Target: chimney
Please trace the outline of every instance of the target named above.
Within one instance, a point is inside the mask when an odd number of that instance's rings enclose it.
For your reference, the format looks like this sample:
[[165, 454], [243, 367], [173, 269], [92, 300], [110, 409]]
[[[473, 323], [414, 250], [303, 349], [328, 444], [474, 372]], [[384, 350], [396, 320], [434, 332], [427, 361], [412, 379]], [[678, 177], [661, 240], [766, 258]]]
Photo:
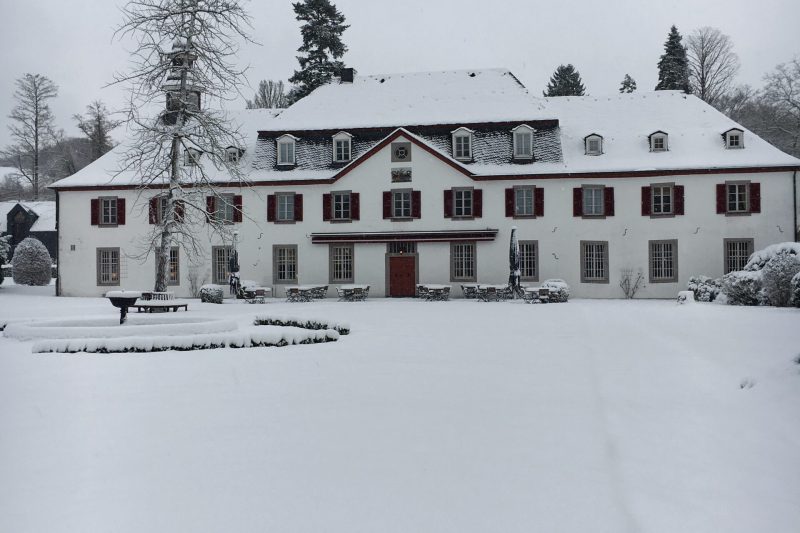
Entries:
[[340, 72], [340, 77], [341, 83], [353, 83], [356, 72], [354, 68], [342, 68]]

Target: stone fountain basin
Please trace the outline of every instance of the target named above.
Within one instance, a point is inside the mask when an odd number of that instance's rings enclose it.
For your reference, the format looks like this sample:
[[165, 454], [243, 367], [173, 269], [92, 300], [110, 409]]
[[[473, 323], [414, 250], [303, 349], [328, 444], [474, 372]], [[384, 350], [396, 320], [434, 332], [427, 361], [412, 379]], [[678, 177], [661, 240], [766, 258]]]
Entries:
[[3, 333], [6, 337], [15, 338], [19, 340], [85, 338], [107, 338], [141, 336], [177, 336], [235, 331], [238, 327], [234, 321], [200, 317], [184, 317], [149, 315], [129, 315], [126, 323], [119, 325], [119, 318], [106, 316], [75, 319], [45, 320], [34, 320], [8, 324]]

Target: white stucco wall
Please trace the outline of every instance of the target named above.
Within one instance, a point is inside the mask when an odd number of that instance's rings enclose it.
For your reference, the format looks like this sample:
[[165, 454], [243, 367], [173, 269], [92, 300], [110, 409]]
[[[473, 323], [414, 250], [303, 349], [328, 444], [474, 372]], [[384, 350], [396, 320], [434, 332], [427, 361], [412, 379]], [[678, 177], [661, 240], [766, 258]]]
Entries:
[[[272, 251], [273, 244], [297, 244], [299, 259], [299, 283], [328, 283], [329, 245], [311, 243], [310, 233], [499, 229], [496, 241], [477, 243], [477, 281], [503, 284], [508, 278], [508, 243], [511, 226], [517, 226], [519, 240], [539, 240], [539, 280], [562, 278], [571, 285], [574, 297], [622, 297], [619, 281], [621, 268], [641, 269], [648, 276], [648, 241], [652, 239], [678, 239], [678, 283], [647, 283], [637, 296], [648, 298], [673, 298], [696, 273], [719, 277], [723, 272], [723, 238], [753, 238], [755, 249], [793, 238], [792, 172], [635, 178], [555, 179], [519, 181], [473, 181], [413, 144], [411, 163], [391, 164], [388, 146], [331, 185], [291, 186], [270, 185], [229, 191], [243, 196], [244, 222], [234, 226], [239, 231], [241, 276], [272, 287], [278, 297], [284, 294], [283, 287], [273, 284]], [[61, 293], [67, 296], [99, 296], [110, 288], [96, 286], [96, 248], [120, 247], [123, 253], [120, 286], [127, 289], [151, 289], [155, 270], [152, 254], [145, 260], [137, 259], [144, 250], [141, 237], [152, 229], [147, 216], [147, 197], [138, 198], [136, 190], [104, 191], [60, 191], [59, 220], [59, 246]], [[762, 213], [745, 216], [716, 215], [715, 185], [728, 180], [748, 180], [761, 183]], [[658, 219], [641, 216], [641, 187], [654, 183], [674, 183], [685, 187], [685, 215]], [[572, 217], [572, 189], [587, 183], [615, 187], [615, 216], [592, 220]], [[373, 297], [385, 294], [385, 244], [355, 244], [355, 282], [370, 284]], [[533, 219], [505, 218], [505, 188], [525, 184], [544, 188], [545, 216]], [[483, 190], [483, 217], [472, 220], [451, 220], [443, 217], [443, 190], [466, 185]], [[419, 243], [419, 282], [451, 283], [459, 296], [458, 284], [450, 281], [450, 248], [448, 243]], [[609, 283], [580, 284], [580, 240], [609, 241]], [[422, 190], [421, 219], [401, 222], [382, 219], [382, 192], [394, 188]], [[322, 194], [347, 190], [360, 193], [360, 220], [349, 223], [322, 222]], [[293, 224], [278, 224], [266, 222], [267, 195], [279, 192], [303, 193], [304, 221]], [[127, 224], [109, 229], [90, 225], [90, 200], [99, 196], [126, 197]], [[211, 277], [211, 245], [231, 244], [216, 236], [205, 236], [207, 229], [202, 223], [198, 229], [207, 246], [198, 268]], [[181, 285], [172, 288], [179, 296], [189, 296], [188, 261], [181, 250]], [[412, 183], [391, 184], [390, 170], [394, 167], [412, 167]]]

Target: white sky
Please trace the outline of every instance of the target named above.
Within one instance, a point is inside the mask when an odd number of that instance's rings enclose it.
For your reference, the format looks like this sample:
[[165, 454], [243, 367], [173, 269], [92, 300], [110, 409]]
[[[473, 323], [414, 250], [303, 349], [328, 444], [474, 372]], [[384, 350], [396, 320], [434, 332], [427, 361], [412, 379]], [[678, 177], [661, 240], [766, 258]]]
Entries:
[[[543, 90], [552, 72], [561, 63], [573, 63], [579, 70], [590, 95], [616, 92], [625, 73], [631, 73], [641, 89], [651, 90], [657, 81], [657, 62], [670, 25], [674, 23], [683, 35], [702, 25], [716, 26], [732, 37], [742, 65], [737, 82], [760, 86], [763, 74], [800, 53], [800, 1], [796, 0], [604, 0], [600, 1], [558, 0], [333, 0], [351, 26], [343, 36], [349, 48], [344, 61], [362, 74], [507, 66], [536, 95]], [[125, 95], [120, 87], [104, 88], [115, 72], [126, 68], [128, 54], [123, 43], [112, 41], [113, 27], [120, 22], [119, 0], [0, 0], [0, 147], [9, 143], [6, 117], [12, 106], [13, 80], [27, 71], [47, 75], [60, 86], [60, 94], [52, 105], [58, 125], [70, 134], [78, 134], [71, 115], [83, 112], [88, 102], [100, 98], [112, 108], [121, 106]], [[245, 3], [253, 18], [253, 36], [262, 46], [246, 45], [241, 52], [241, 65], [250, 65], [249, 82], [254, 87], [260, 79], [287, 79], [297, 66], [295, 55], [300, 42], [299, 25], [295, 20], [290, 1], [256, 0]]]

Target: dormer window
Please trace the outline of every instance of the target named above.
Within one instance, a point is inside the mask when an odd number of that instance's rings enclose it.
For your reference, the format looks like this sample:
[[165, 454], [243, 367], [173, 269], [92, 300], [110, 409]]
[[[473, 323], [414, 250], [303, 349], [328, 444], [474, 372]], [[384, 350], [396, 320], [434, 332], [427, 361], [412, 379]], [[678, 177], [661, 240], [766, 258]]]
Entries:
[[649, 135], [650, 145], [650, 151], [654, 152], [668, 151], [668, 133], [661, 131], [657, 131]]
[[603, 152], [603, 137], [598, 134], [590, 134], [584, 138], [585, 144], [585, 155], [601, 155]]
[[244, 150], [233, 146], [231, 146], [226, 149], [226, 159], [228, 163], [234, 164], [238, 164], [240, 159], [244, 152]]
[[523, 125], [518, 126], [512, 130], [513, 136], [513, 156], [515, 160], [533, 160], [533, 136], [534, 130], [529, 126], [523, 124]]
[[295, 150], [296, 138], [291, 135], [287, 134], [278, 138], [277, 143], [277, 164], [283, 166], [290, 166], [296, 164]]
[[723, 133], [723, 137], [725, 141], [726, 148], [731, 149], [737, 149], [744, 148], [743, 137], [744, 131], [737, 128], [733, 128]]
[[342, 163], [349, 162], [352, 156], [351, 143], [352, 136], [345, 132], [340, 132], [333, 136], [333, 163]]
[[452, 132], [453, 152], [454, 158], [461, 161], [472, 161], [472, 131], [463, 127]]
[[184, 153], [184, 166], [194, 166], [198, 165], [200, 157], [203, 153], [201, 151], [193, 148], [188, 148]]

